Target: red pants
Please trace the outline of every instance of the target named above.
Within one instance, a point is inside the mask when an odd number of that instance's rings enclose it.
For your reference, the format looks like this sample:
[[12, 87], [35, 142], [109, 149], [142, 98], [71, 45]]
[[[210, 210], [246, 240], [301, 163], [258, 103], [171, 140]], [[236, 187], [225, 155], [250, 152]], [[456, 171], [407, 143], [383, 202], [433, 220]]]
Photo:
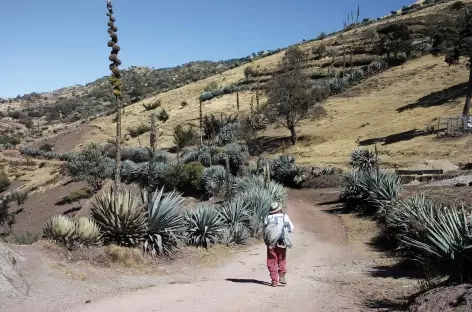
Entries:
[[279, 274], [286, 274], [286, 254], [287, 248], [274, 247], [273, 249], [267, 248], [267, 266], [270, 273], [270, 277], [272, 281], [277, 282], [279, 281]]

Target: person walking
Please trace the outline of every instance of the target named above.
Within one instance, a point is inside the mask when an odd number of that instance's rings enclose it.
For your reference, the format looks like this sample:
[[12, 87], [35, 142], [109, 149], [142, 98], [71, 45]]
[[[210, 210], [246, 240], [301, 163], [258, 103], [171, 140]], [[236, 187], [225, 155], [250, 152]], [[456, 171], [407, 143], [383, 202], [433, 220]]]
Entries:
[[279, 283], [283, 285], [287, 284], [286, 277], [286, 265], [287, 261], [286, 257], [287, 249], [292, 247], [291, 239], [289, 234], [294, 230], [294, 226], [288, 215], [283, 212], [282, 208], [278, 202], [273, 202], [270, 207], [268, 216], [264, 219], [263, 224], [264, 241], [267, 247], [267, 265], [270, 275], [272, 287], [277, 287]]

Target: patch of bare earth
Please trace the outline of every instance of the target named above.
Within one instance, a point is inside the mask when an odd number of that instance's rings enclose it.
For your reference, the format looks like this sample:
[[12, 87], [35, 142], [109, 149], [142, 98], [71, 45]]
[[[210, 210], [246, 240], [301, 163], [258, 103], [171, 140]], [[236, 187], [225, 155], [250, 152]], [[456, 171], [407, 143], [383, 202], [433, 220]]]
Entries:
[[[371, 221], [332, 213], [339, 193], [334, 189], [320, 190], [292, 190], [289, 194], [289, 213], [296, 227], [293, 237], [294, 247], [288, 251], [288, 285], [280, 289], [268, 287], [269, 277], [265, 262], [265, 246], [258, 242], [236, 249], [218, 246], [208, 251], [185, 247], [174, 261], [164, 260], [153, 261], [144, 257], [139, 253], [112, 246], [75, 252], [67, 252], [49, 243], [40, 242], [34, 246], [13, 246], [26, 259], [18, 264], [31, 289], [29, 296], [20, 303], [5, 306], [7, 311], [38, 312], [71, 311], [185, 311], [362, 311], [378, 310], [395, 299], [408, 295], [416, 289], [416, 280], [392, 273], [389, 268], [395, 263], [369, 245], [377, 230]], [[280, 301], [281, 292], [285, 299]]]

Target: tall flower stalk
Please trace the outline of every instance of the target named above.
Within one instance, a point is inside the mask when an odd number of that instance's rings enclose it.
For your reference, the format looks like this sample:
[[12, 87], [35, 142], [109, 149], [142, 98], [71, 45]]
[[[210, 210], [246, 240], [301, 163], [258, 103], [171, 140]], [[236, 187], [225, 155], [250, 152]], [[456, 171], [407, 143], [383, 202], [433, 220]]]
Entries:
[[118, 29], [115, 24], [116, 19], [113, 15], [113, 8], [111, 0], [107, 0], [107, 7], [108, 11], [107, 15], [109, 18], [108, 27], [109, 25], [108, 32], [111, 39], [108, 43], [108, 47], [112, 49], [109, 59], [112, 62], [109, 67], [112, 73], [109, 79], [113, 87], [113, 93], [115, 97], [117, 114], [116, 117], [116, 142], [115, 140], [116, 150], [115, 174], [114, 189], [114, 198], [117, 198], [119, 192], [121, 181], [121, 107], [122, 91], [121, 74], [118, 67], [121, 65], [121, 60], [118, 59], [118, 54], [120, 50], [118, 43], [118, 38], [117, 33]]

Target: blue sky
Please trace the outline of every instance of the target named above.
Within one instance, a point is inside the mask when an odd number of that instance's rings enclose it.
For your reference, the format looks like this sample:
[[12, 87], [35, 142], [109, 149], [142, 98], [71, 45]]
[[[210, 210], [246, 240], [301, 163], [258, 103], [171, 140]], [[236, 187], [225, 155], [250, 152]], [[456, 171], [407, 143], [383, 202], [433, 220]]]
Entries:
[[[362, 17], [374, 18], [388, 14], [392, 9], [398, 9], [407, 4], [411, 4], [414, 0], [291, 0], [179, 0], [169, 1], [147, 0], [113, 0], [117, 22], [123, 68], [131, 66], [169, 67], [197, 60], [218, 60], [248, 56], [251, 52], [282, 47], [307, 39], [314, 38], [322, 31], [329, 32], [339, 29], [350, 10], [356, 10], [359, 3]], [[86, 83], [108, 74], [108, 62], [106, 0], [2, 0], [0, 12], [0, 97], [13, 97], [19, 94], [50, 91], [67, 86]]]

